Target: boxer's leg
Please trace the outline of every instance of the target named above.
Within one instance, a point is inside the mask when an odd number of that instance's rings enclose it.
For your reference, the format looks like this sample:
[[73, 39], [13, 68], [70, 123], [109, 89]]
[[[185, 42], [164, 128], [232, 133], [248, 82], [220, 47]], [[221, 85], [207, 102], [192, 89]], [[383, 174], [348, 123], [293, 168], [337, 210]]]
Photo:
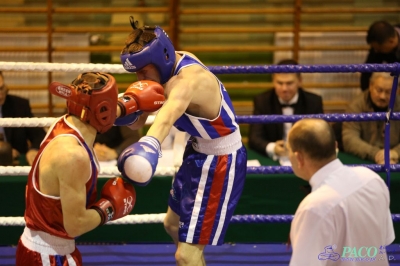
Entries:
[[164, 227], [166, 231], [172, 238], [175, 244], [178, 245], [179, 239], [178, 233], [179, 231], [179, 218], [180, 218], [169, 206], [167, 212], [165, 219], [164, 217]]
[[[172, 238], [175, 244], [178, 245], [179, 239], [179, 227], [180, 219], [181, 203], [182, 187], [184, 182], [185, 176], [190, 169], [186, 169], [186, 163], [183, 163], [182, 165], [174, 177], [170, 192], [168, 203], [168, 208], [166, 216], [164, 219], [164, 227], [166, 231]], [[186, 156], [184, 156], [184, 161], [190, 152], [186, 152]], [[189, 145], [189, 149], [191, 148]]]
[[186, 243], [182, 243], [181, 241], [178, 245], [178, 248], [175, 255], [175, 258], [177, 262], [177, 265], [182, 266], [203, 266], [207, 265], [205, 263], [203, 251], [204, 251], [205, 245]]

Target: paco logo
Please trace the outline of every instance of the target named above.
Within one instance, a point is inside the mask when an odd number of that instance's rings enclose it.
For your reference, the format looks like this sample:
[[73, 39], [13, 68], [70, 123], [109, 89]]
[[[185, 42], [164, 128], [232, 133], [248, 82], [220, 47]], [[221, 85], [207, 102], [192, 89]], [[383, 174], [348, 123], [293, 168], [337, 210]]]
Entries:
[[63, 86], [57, 86], [56, 88], [56, 92], [60, 95], [66, 97], [70, 97], [72, 93], [71, 89], [69, 87]]
[[[376, 247], [374, 246], [367, 246], [357, 247], [343, 246], [343, 250], [341, 255], [333, 251], [338, 247], [335, 245], [330, 245], [325, 247], [325, 251], [319, 254], [318, 257], [319, 260], [329, 260], [336, 261], [340, 259], [342, 261], [366, 262], [380, 261], [385, 259], [387, 251], [385, 246]], [[393, 260], [393, 256], [389, 256], [388, 259]]]
[[371, 247], [367, 247], [363, 246], [359, 248], [354, 247], [344, 246], [343, 248], [342, 257], [351, 257], [356, 258], [361, 257], [361, 258], [365, 257], [374, 258], [378, 254], [378, 250], [377, 248], [373, 246]]

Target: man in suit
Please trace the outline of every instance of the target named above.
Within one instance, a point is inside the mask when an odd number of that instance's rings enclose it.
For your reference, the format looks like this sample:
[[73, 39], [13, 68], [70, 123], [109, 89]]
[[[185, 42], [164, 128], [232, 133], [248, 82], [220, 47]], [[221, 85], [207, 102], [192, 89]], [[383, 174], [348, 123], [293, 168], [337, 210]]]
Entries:
[[[272, 75], [274, 88], [258, 95], [254, 99], [254, 115], [274, 115], [313, 114], [323, 113], [323, 107], [322, 98], [315, 94], [303, 90], [301, 86], [301, 77], [300, 73], [275, 73]], [[249, 140], [249, 147], [262, 154], [265, 154], [277, 161], [281, 157], [286, 157], [285, 141], [288, 133], [293, 123], [269, 123], [263, 124], [259, 123], [250, 125]], [[295, 60], [288, 59], [279, 62], [278, 65], [298, 65]]]
[[[13, 158], [17, 160], [21, 153], [26, 155], [27, 164], [31, 165], [38, 151], [41, 142], [46, 134], [43, 128], [37, 127], [0, 127], [0, 132], [3, 136], [5, 141], [11, 144], [12, 148]], [[33, 117], [30, 105], [29, 100], [13, 95], [8, 95], [8, 89], [5, 83], [3, 74], [0, 71], [0, 117], [12, 117], [16, 118], [18, 117], [22, 118]]]
[[[367, 121], [361, 122], [355, 121], [351, 122], [343, 122], [342, 135], [344, 151], [357, 156], [361, 158], [373, 161], [377, 164], [385, 164], [384, 154], [385, 132], [385, 121]], [[356, 97], [351, 101], [346, 109], [346, 113], [362, 113], [387, 112], [393, 85], [393, 76], [385, 72], [374, 72], [371, 77], [370, 82], [369, 89]], [[399, 162], [400, 148], [400, 121], [390, 121], [390, 163], [395, 164]], [[394, 112], [400, 112], [400, 99], [397, 95], [393, 109]]]
[[[367, 34], [366, 40], [370, 48], [367, 58], [365, 63], [372, 64], [391, 63], [400, 62], [400, 24], [394, 26], [389, 23], [385, 21], [375, 21], [369, 28]], [[363, 91], [368, 90], [369, 86], [369, 80], [372, 74], [373, 73], [361, 73], [361, 88]]]

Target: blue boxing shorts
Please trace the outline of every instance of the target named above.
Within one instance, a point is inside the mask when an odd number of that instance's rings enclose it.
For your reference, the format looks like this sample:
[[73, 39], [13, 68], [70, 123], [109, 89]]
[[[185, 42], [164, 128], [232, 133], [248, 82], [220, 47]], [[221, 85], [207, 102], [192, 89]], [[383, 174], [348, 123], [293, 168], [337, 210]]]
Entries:
[[222, 245], [228, 226], [243, 190], [247, 168], [247, 152], [245, 147], [240, 143], [239, 148], [230, 153], [222, 155], [212, 155], [199, 152], [190, 140], [186, 147], [182, 164], [173, 182], [169, 200], [169, 206], [174, 212], [180, 216], [179, 227], [179, 242], [207, 245]]

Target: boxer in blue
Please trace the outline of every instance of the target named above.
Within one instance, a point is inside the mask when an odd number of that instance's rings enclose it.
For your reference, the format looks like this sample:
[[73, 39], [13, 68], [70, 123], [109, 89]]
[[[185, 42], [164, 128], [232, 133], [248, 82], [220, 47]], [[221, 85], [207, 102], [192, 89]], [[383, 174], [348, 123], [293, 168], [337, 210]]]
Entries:
[[[154, 122], [145, 136], [125, 150], [119, 157], [118, 166], [124, 178], [135, 184], [144, 185], [150, 182], [156, 168], [159, 156], [161, 156], [160, 144], [166, 137], [172, 126], [191, 135], [186, 147], [182, 165], [175, 177], [170, 194], [168, 211], [164, 223], [166, 230], [172, 237], [177, 246], [175, 257], [178, 265], [205, 265], [203, 254], [205, 245], [222, 245], [228, 225], [241, 195], [245, 180], [247, 165], [247, 152], [241, 141], [241, 135], [231, 100], [223, 85], [196, 56], [188, 52], [176, 51], [167, 35], [162, 28], [146, 26], [139, 28], [131, 16], [131, 23], [133, 30], [127, 39], [121, 54], [121, 62], [127, 71], [136, 73], [138, 80], [150, 80], [163, 84], [165, 95], [167, 100], [159, 111]], [[140, 128], [148, 117], [145, 111], [131, 129]]]

